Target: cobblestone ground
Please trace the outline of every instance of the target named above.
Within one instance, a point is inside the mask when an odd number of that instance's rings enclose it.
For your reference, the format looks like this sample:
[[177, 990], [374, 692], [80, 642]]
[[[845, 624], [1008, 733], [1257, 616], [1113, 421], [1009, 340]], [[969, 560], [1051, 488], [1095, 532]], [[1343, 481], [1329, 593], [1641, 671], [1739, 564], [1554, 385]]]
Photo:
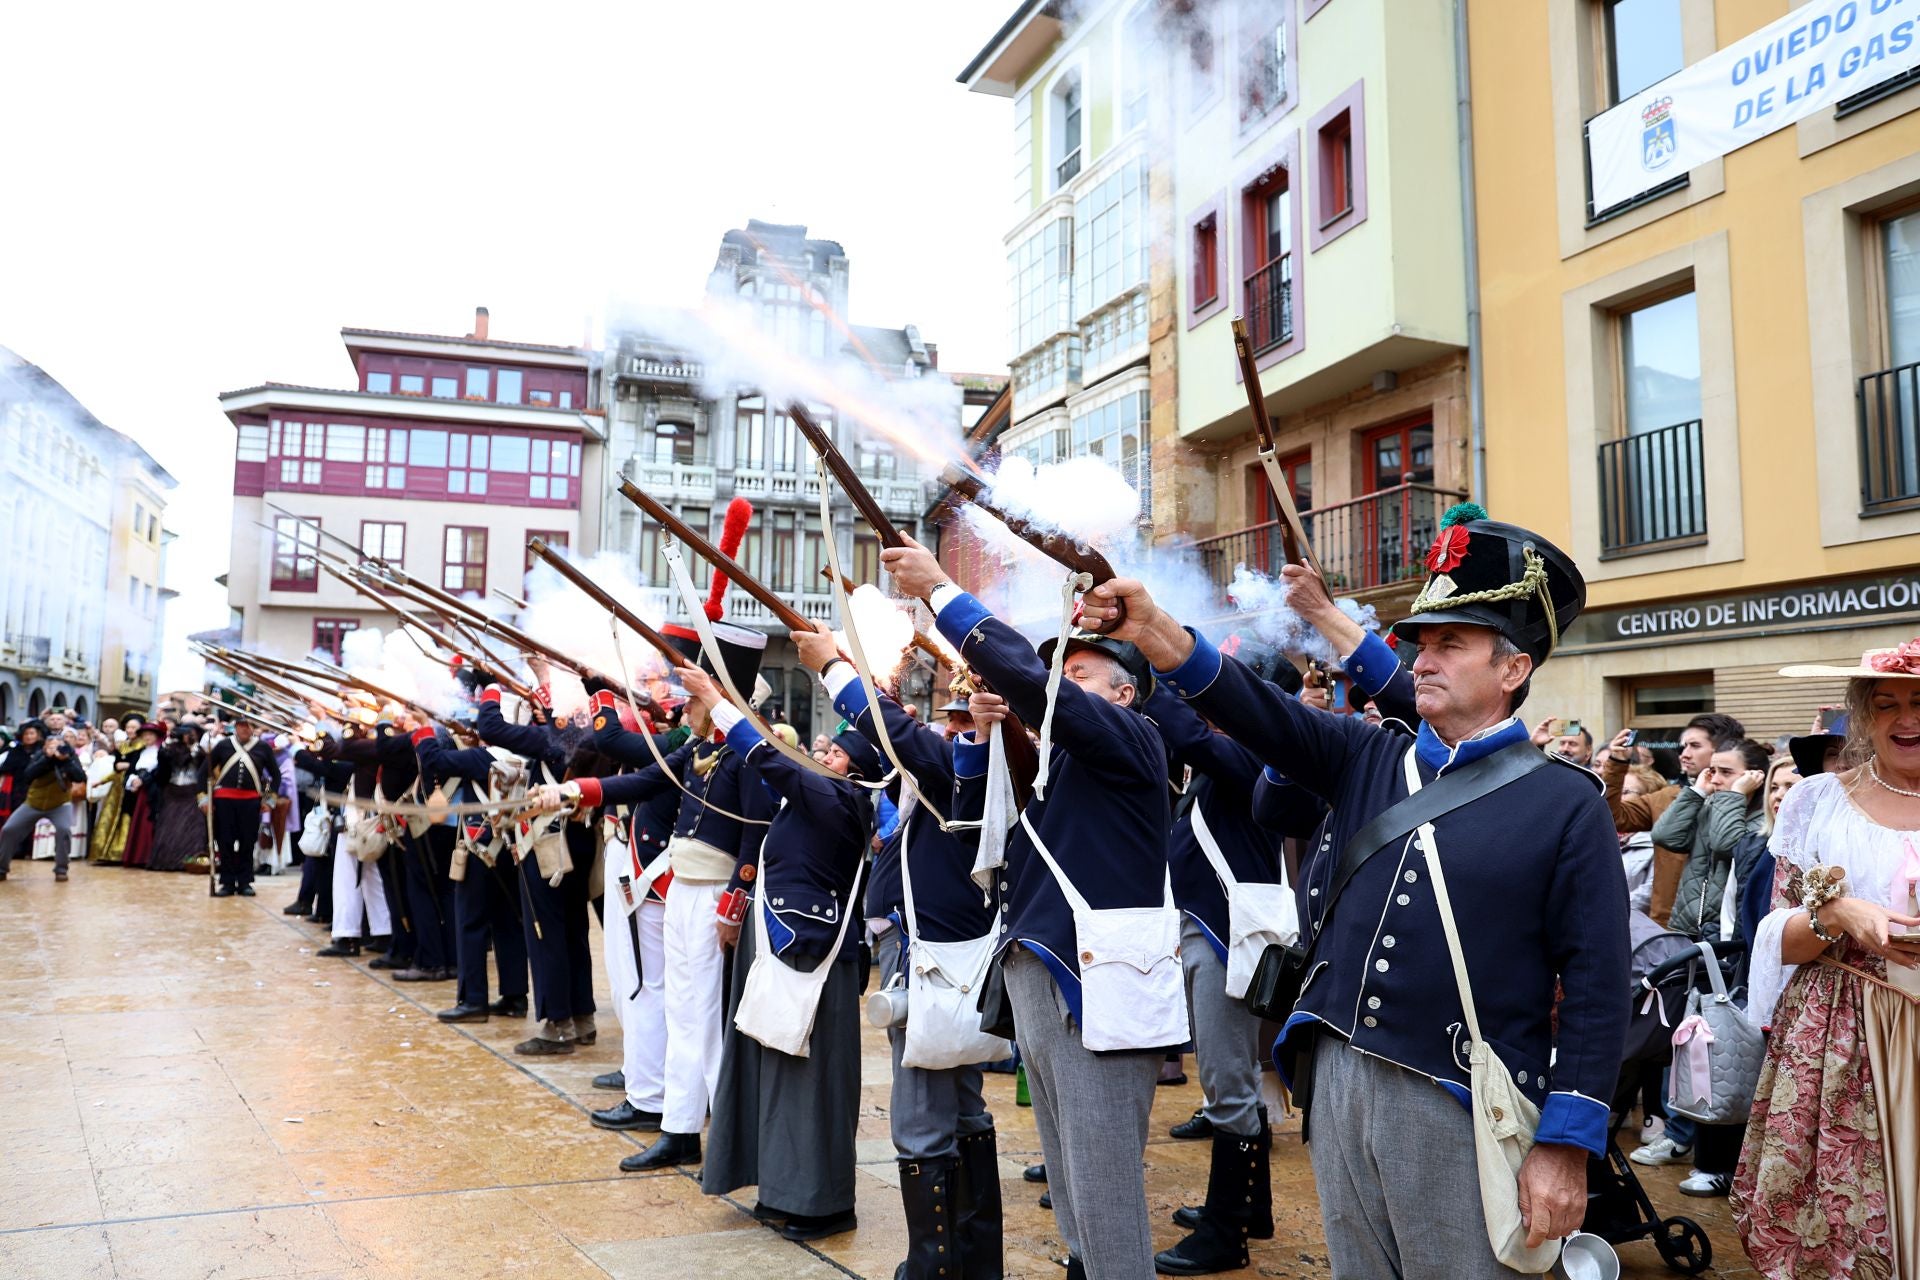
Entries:
[[[618, 1065], [617, 1030], [570, 1057], [529, 1062], [510, 1053], [531, 1028], [519, 1020], [448, 1028], [429, 1015], [451, 1000], [451, 986], [395, 985], [360, 963], [316, 958], [322, 931], [280, 913], [296, 888], [291, 875], [262, 879], [258, 898], [208, 899], [201, 878], [76, 864], [71, 883], [55, 885], [49, 864], [16, 863], [0, 897], [0, 1276], [150, 1280], [265, 1277], [752, 1277], [891, 1277], [904, 1245], [887, 1131], [888, 1071], [884, 1040], [870, 1029], [864, 1044], [858, 1231], [808, 1247], [787, 1243], [751, 1219], [752, 1193], [712, 1200], [686, 1174], [620, 1175], [616, 1164], [639, 1144], [588, 1125], [586, 1111], [615, 1100], [589, 1081]], [[1001, 1131], [1009, 1276], [1056, 1280], [1059, 1239], [1019, 1170], [1039, 1156], [1030, 1111], [1014, 1106], [1012, 1077], [988, 1076], [989, 1099]], [[1300, 1280], [1328, 1275], [1312, 1181], [1296, 1121], [1275, 1136], [1275, 1240], [1256, 1243], [1251, 1273]], [[1163, 1136], [1199, 1103], [1197, 1085], [1160, 1089], [1146, 1167], [1158, 1248], [1179, 1238], [1167, 1215], [1204, 1192], [1207, 1147]], [[1662, 1213], [1688, 1213], [1712, 1234], [1718, 1276], [1749, 1276], [1722, 1203], [1690, 1200], [1673, 1191], [1682, 1170], [1653, 1170], [1644, 1179]], [[1622, 1247], [1627, 1276], [1670, 1276], [1648, 1242]]]

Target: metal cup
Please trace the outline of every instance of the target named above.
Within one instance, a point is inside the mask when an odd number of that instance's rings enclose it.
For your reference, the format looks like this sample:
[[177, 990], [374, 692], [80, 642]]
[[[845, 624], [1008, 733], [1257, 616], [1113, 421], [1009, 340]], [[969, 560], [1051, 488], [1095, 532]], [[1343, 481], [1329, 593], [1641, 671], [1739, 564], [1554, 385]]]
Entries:
[[866, 1017], [871, 1025], [883, 1029], [906, 1025], [908, 1013], [908, 992], [897, 977], [868, 996], [866, 1002]]
[[1584, 1232], [1577, 1232], [1564, 1240], [1561, 1256], [1551, 1273], [1555, 1280], [1620, 1280], [1621, 1266], [1617, 1253], [1609, 1243], [1600, 1236]]

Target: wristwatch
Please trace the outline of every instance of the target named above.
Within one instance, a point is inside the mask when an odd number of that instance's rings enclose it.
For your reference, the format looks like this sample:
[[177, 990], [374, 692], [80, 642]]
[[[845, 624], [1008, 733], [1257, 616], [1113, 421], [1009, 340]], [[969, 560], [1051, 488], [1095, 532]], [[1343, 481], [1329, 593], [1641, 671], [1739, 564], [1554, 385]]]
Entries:
[[1840, 940], [1840, 936], [1828, 933], [1821, 923], [1818, 916], [1818, 907], [1808, 908], [1809, 923], [1811, 930], [1818, 939], [1830, 944]]

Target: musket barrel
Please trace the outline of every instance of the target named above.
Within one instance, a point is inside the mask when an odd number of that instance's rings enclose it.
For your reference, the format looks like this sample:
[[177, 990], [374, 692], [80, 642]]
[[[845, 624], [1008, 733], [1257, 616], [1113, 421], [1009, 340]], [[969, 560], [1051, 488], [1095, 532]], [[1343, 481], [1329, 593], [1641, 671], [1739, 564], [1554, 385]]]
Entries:
[[815, 423], [802, 405], [796, 402], [789, 404], [790, 420], [820, 458], [846, 494], [878, 536], [883, 547], [898, 547], [906, 545], [902, 536], [858, 474], [832, 440], [829, 434]]
[[528, 549], [555, 569], [560, 575], [658, 650], [671, 666], [691, 666], [685, 656], [677, 650], [665, 636], [597, 585], [582, 571], [561, 556], [540, 537], [533, 537], [528, 544]]
[[721, 571], [744, 591], [767, 608], [791, 631], [814, 630], [814, 625], [778, 595], [763, 585], [704, 536], [687, 525], [663, 505], [628, 480], [623, 478], [618, 491], [664, 528]]

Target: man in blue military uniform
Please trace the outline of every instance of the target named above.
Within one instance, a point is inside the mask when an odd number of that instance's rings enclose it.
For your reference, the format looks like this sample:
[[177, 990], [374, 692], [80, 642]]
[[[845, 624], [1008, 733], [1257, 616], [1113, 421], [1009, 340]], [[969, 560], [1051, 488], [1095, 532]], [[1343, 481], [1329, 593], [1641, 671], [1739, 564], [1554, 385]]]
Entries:
[[[1136, 641], [1171, 688], [1291, 780], [1327, 798], [1333, 809], [1303, 877], [1311, 953], [1300, 996], [1275, 1048], [1308, 1109], [1308, 1134], [1335, 1276], [1509, 1277], [1490, 1240], [1514, 1207], [1530, 1250], [1574, 1232], [1584, 1218], [1587, 1156], [1604, 1153], [1628, 1010], [1626, 895], [1616, 839], [1595, 780], [1585, 769], [1544, 760], [1516, 715], [1531, 676], [1584, 604], [1584, 582], [1569, 559], [1536, 534], [1456, 509], [1427, 558], [1430, 577], [1395, 635], [1418, 648], [1412, 667], [1421, 722], [1415, 742], [1350, 717], [1321, 716], [1278, 694], [1159, 609], [1139, 582], [1117, 579], [1088, 594], [1085, 622]], [[1492, 1182], [1484, 1199], [1476, 1164], [1466, 1018], [1428, 856], [1442, 868], [1482, 1040], [1499, 1057], [1524, 1101], [1539, 1107], [1537, 1128], [1512, 1192]], [[1405, 822], [1424, 816], [1432, 850]], [[1420, 799], [1409, 802], [1409, 750]], [[1553, 1036], [1556, 977], [1564, 989]]]
[[[1171, 821], [1164, 746], [1154, 725], [1138, 710], [1152, 681], [1133, 646], [1098, 637], [1075, 636], [1061, 655], [1044, 796], [1037, 789], [1007, 843], [1000, 968], [1028, 1075], [1056, 1219], [1069, 1253], [1069, 1278], [1147, 1280], [1154, 1268], [1142, 1167], [1155, 1085], [1165, 1053], [1188, 1036], [1179, 976], [1178, 919], [1167, 890], [1167, 836]], [[1023, 721], [1034, 726], [1047, 722], [1053, 641], [1036, 649], [971, 596], [956, 589], [927, 549], [911, 543], [884, 551], [881, 559], [903, 594], [930, 600], [939, 630]]]
[[[877, 749], [882, 741], [873, 719], [878, 704], [887, 738], [918, 791], [903, 791], [897, 828], [874, 862], [865, 914], [890, 921], [877, 938], [878, 981], [884, 983], [905, 972], [908, 950], [918, 943], [964, 942], [986, 937], [997, 925], [995, 912], [970, 875], [977, 838], [948, 829], [919, 802], [922, 794], [952, 819], [957, 749], [952, 740], [972, 724], [963, 704], [950, 705], [946, 734], [922, 724], [883, 691], [874, 699], [829, 632], [794, 632], [792, 638], [802, 664], [819, 673], [836, 711]], [[894, 1072], [889, 1115], [908, 1233], [907, 1257], [897, 1280], [936, 1280], [943, 1274], [997, 1280], [1003, 1271], [996, 1129], [983, 1097], [981, 1062], [932, 1070], [904, 1065], [905, 1029], [888, 1028]], [[907, 908], [903, 884], [911, 880], [912, 909]], [[908, 915], [919, 931], [909, 935]]]

